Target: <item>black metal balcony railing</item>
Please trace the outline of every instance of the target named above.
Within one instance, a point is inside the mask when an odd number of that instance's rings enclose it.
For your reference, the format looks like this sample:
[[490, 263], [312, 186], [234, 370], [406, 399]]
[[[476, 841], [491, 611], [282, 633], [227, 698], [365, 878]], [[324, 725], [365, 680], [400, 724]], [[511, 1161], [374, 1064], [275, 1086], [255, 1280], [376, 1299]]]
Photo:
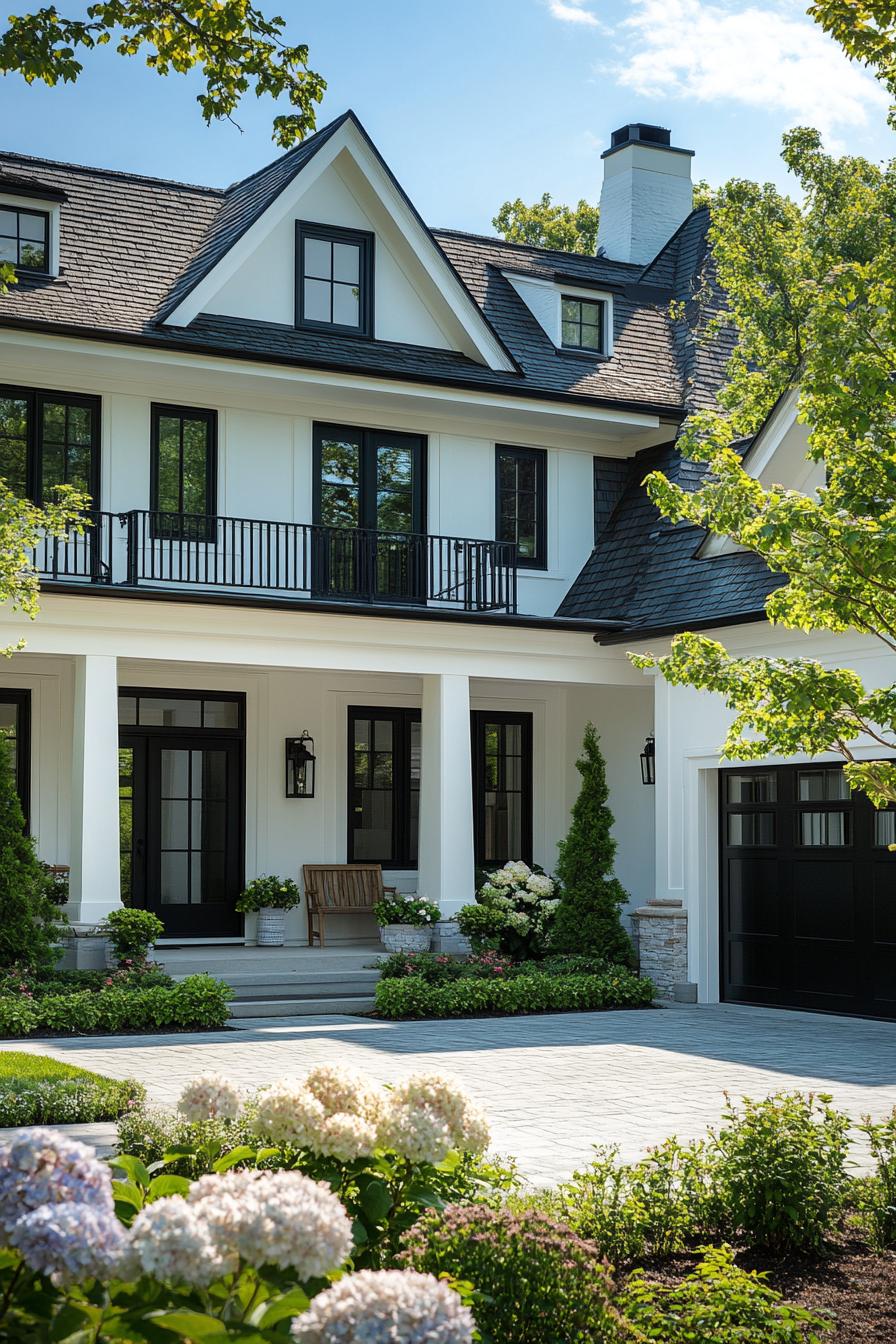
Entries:
[[447, 606], [469, 611], [517, 612], [517, 565], [514, 545], [504, 542], [214, 516], [185, 515], [136, 510], [125, 513], [89, 512], [83, 535], [72, 534], [66, 542], [46, 538], [35, 550], [35, 565], [42, 578], [91, 584], [219, 589], [317, 600]]

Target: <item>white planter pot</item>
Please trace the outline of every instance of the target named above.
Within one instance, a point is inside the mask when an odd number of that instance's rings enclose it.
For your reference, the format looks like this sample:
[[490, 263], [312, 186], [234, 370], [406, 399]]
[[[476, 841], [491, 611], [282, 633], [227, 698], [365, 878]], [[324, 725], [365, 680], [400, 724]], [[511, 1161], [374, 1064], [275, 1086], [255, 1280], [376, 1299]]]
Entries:
[[407, 924], [393, 924], [381, 927], [381, 941], [388, 952], [424, 952], [429, 950], [433, 931], [429, 925], [420, 927]]
[[263, 908], [258, 913], [256, 931], [256, 941], [259, 946], [283, 946], [285, 941], [285, 927], [287, 911], [283, 909], [271, 908]]

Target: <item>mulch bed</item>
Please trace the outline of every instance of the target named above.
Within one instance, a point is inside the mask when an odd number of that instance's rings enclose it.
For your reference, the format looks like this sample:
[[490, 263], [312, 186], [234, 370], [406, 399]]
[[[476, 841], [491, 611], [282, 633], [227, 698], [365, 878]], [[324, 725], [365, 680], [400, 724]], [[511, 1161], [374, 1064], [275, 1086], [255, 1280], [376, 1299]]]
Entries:
[[[737, 1262], [743, 1269], [767, 1272], [767, 1282], [787, 1299], [807, 1308], [830, 1313], [836, 1321], [833, 1331], [823, 1336], [826, 1344], [893, 1344], [896, 1339], [896, 1252], [873, 1253], [862, 1243], [842, 1241], [833, 1245], [828, 1255], [819, 1259], [793, 1258], [778, 1260], [755, 1251], [738, 1253]], [[649, 1277], [667, 1283], [677, 1282], [695, 1266], [698, 1256], [682, 1255], [644, 1265]]]

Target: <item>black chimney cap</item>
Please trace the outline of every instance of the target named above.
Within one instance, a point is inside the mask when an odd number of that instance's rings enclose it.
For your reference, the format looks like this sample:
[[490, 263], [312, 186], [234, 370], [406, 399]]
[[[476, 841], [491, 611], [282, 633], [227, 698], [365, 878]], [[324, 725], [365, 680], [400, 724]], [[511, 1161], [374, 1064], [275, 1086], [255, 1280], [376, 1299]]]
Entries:
[[669, 129], [659, 126], [643, 123], [630, 123], [612, 132], [610, 148], [602, 153], [602, 159], [633, 143], [639, 143], [670, 152], [693, 156], [694, 151], [677, 148], [671, 145], [671, 133]]

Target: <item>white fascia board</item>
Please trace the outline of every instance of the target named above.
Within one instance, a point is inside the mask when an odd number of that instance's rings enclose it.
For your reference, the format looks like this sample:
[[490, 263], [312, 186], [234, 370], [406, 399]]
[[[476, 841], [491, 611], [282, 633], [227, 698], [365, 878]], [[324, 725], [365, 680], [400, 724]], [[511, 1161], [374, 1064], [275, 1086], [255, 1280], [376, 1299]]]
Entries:
[[290, 213], [300, 198], [345, 149], [349, 152], [439, 293], [487, 366], [497, 371], [514, 372], [514, 366], [461, 282], [425, 229], [420, 224], [353, 124], [347, 121], [296, 174], [270, 205], [165, 320], [165, 325], [183, 327], [191, 323], [280, 221]]
[[797, 421], [799, 394], [799, 387], [794, 387], [789, 390], [757, 433], [744, 458], [744, 469], [752, 476], [757, 479], [766, 471], [786, 435]]
[[376, 392], [428, 401], [482, 406], [484, 410], [521, 410], [533, 415], [545, 414], [638, 430], [657, 430], [662, 422], [659, 415], [577, 403], [521, 397], [435, 384], [411, 382], [316, 369], [307, 369], [240, 358], [234, 359], [139, 345], [115, 344], [0, 327], [0, 346], [26, 347], [88, 356], [93, 366], [102, 358], [123, 360], [178, 369], [190, 367], [200, 374], [204, 371], [219, 373], [232, 380], [235, 370], [247, 377], [280, 381], [287, 384]]

